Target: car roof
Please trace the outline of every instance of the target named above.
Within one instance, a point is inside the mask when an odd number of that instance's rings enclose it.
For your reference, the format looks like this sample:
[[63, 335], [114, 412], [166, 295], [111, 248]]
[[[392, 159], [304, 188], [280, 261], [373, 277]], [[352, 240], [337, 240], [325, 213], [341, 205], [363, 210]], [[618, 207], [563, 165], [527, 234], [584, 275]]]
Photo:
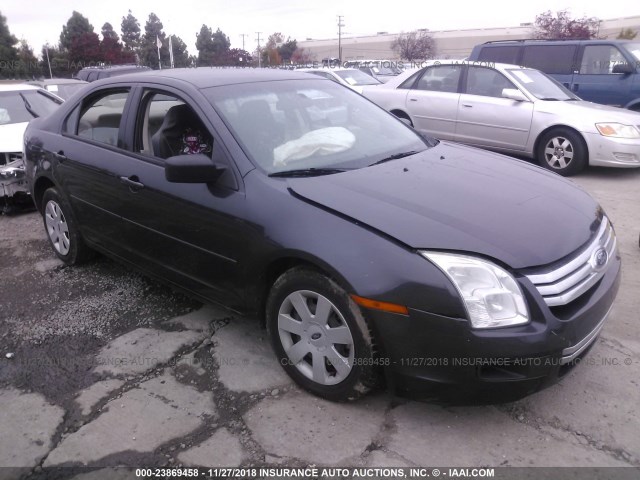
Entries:
[[94, 82], [98, 85], [127, 82], [148, 82], [161, 78], [167, 81], [175, 80], [189, 83], [199, 89], [227, 85], [270, 81], [299, 79], [308, 81], [310, 77], [305, 73], [288, 70], [274, 69], [200, 67], [194, 68], [166, 69], [132, 73], [107, 79], [102, 79]]
[[36, 90], [40, 90], [40, 88], [36, 86], [32, 85], [29, 85], [21, 83], [16, 83], [14, 84], [0, 84], [0, 91], [19, 91]]

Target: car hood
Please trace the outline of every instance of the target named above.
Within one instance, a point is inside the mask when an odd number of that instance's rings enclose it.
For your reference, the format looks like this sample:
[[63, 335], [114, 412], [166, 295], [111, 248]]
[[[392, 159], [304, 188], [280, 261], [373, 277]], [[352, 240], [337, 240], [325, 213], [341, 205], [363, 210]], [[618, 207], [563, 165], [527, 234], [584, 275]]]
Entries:
[[27, 121], [22, 123], [17, 123], [0, 125], [0, 152], [22, 152], [23, 148], [23, 136], [28, 123]]
[[[544, 113], [565, 114], [577, 118], [586, 123], [605, 122], [616, 122], [631, 125], [640, 125], [640, 113], [621, 108], [598, 104], [580, 100], [582, 101], [540, 101], [536, 102], [536, 110]], [[596, 131], [594, 125], [590, 130]]]
[[568, 180], [522, 161], [468, 147], [441, 142], [438, 146], [412, 156], [370, 167], [337, 174], [308, 178], [291, 178], [287, 180], [290, 190], [299, 197], [347, 217], [355, 223], [363, 224], [416, 249], [432, 249], [476, 253], [496, 259], [515, 269], [549, 264], [570, 254], [590, 240], [597, 230], [601, 215], [600, 207], [586, 192]]

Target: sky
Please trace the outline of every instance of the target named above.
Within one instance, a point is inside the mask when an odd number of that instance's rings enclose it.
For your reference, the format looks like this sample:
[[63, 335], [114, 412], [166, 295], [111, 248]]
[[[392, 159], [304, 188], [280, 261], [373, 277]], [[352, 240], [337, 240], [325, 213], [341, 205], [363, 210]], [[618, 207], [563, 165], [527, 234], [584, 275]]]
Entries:
[[216, 0], [187, 0], [167, 2], [144, 0], [71, 1], [61, 0], [3, 0], [0, 13], [6, 17], [9, 30], [19, 39], [25, 39], [38, 55], [44, 43], [57, 44], [63, 26], [75, 9], [87, 17], [97, 34], [105, 22], [110, 22], [119, 35], [122, 16], [127, 16], [129, 8], [139, 21], [143, 31], [149, 13], [154, 12], [162, 21], [165, 33], [178, 35], [186, 43], [190, 54], [197, 54], [195, 47], [196, 34], [204, 23], [215, 31], [219, 27], [230, 39], [232, 48], [242, 48], [244, 35], [244, 48], [249, 51], [255, 51], [257, 35], [260, 31], [261, 45], [271, 33], [279, 32], [296, 40], [338, 38], [338, 15], [343, 16], [343, 36], [371, 35], [381, 31], [394, 33], [419, 29], [442, 30], [516, 26], [524, 22], [533, 22], [536, 15], [547, 10], [555, 11], [569, 9], [573, 17], [597, 17], [603, 20], [640, 14], [640, 5], [626, 1], [608, 2], [600, 0], [538, 0], [534, 2], [520, 2], [512, 0], [459, 1], [431, 2], [424, 0], [407, 0], [400, 2], [365, 0], [235, 0], [231, 2]]

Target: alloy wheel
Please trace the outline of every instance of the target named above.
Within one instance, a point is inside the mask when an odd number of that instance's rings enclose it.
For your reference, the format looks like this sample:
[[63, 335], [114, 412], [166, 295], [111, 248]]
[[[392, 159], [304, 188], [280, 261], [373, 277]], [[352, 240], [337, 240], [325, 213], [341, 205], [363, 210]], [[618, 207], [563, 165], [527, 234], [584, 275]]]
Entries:
[[574, 155], [574, 148], [571, 142], [566, 138], [560, 136], [551, 138], [545, 147], [544, 154], [547, 164], [553, 169], [564, 169], [572, 162]]
[[69, 227], [63, 212], [58, 203], [52, 200], [51, 200], [46, 204], [45, 213], [45, 222], [48, 235], [56, 251], [61, 255], [68, 255], [70, 248], [70, 242]]

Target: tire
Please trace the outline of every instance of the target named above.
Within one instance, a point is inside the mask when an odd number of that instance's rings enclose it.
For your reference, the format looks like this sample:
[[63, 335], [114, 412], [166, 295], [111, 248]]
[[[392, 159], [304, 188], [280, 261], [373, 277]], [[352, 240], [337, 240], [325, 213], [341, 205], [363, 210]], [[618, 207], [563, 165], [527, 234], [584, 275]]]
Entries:
[[539, 165], [563, 176], [570, 176], [578, 173], [588, 165], [588, 151], [583, 139], [577, 133], [572, 130], [564, 128], [556, 128], [544, 134], [538, 143], [537, 158]]
[[93, 257], [94, 253], [84, 242], [78, 229], [70, 207], [60, 194], [56, 188], [52, 187], [45, 191], [42, 201], [42, 212], [45, 229], [50, 244], [56, 255], [67, 265], [73, 265], [82, 263]]
[[[271, 289], [266, 305], [267, 326], [274, 350], [283, 368], [296, 383], [309, 392], [326, 399], [339, 402], [354, 400], [367, 393], [377, 385], [378, 371], [374, 364], [373, 343], [369, 329], [359, 308], [342, 288], [323, 274], [307, 268], [293, 268], [279, 277]], [[322, 311], [318, 313], [317, 306], [321, 306]]]

